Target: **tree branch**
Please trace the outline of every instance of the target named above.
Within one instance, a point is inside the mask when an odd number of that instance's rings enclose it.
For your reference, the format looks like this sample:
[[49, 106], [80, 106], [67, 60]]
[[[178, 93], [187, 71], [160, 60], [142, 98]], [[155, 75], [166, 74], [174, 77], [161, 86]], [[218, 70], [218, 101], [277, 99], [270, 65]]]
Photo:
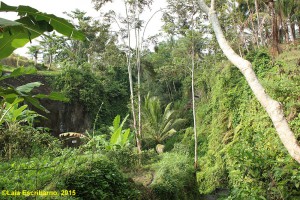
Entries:
[[211, 0], [211, 5], [210, 9], [213, 10], [215, 10], [215, 0]]
[[201, 10], [207, 14], [208, 14], [210, 9], [209, 8], [203, 0], [199, 0], [199, 3]]

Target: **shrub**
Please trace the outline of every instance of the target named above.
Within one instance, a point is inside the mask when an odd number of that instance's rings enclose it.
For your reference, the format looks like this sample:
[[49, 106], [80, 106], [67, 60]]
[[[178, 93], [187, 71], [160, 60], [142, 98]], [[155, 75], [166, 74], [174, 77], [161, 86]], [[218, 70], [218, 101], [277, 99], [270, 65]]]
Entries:
[[155, 170], [156, 170], [154, 180], [151, 186], [155, 195], [157, 199], [173, 199], [171, 200], [180, 199], [196, 199], [197, 192], [196, 191], [195, 177], [194, 172], [192, 159], [183, 154], [171, 153], [164, 153], [162, 159], [159, 163], [154, 166]]
[[96, 200], [101, 199], [105, 200], [106, 199], [110, 200], [115, 199], [138, 199], [138, 193], [133, 187], [131, 182], [123, 176], [123, 175], [116, 167], [112, 162], [105, 158], [100, 159], [100, 160], [90, 163], [90, 165], [80, 169], [69, 175], [66, 179], [65, 183], [68, 190], [76, 190], [76, 196], [85, 199], [94, 199]]
[[[73, 191], [77, 192], [75, 196], [70, 195], [67, 199], [138, 199], [139, 194], [130, 180], [124, 177], [113, 162], [109, 161], [105, 156], [97, 154], [83, 154], [80, 149], [64, 149], [59, 151], [59, 154], [54, 155], [49, 153], [44, 153], [48, 150], [43, 147], [43, 152], [39, 152], [35, 157], [27, 158], [13, 158], [6, 162], [2, 162], [0, 166], [0, 188], [3, 190], [7, 190], [11, 191], [15, 190], [19, 191], [26, 190], [34, 191], [38, 190], [51, 191], [56, 191], [59, 193], [63, 190]], [[48, 141], [49, 137], [43, 134], [36, 136], [40, 143], [46, 142], [48, 148], [51, 152], [51, 142]], [[66, 199], [66, 196], [62, 197], [52, 197], [56, 199]], [[27, 199], [30, 197], [21, 196], [20, 199]]]
[[126, 147], [121, 149], [109, 151], [106, 152], [107, 157], [111, 158], [111, 162], [112, 161], [117, 164], [118, 167], [125, 171], [131, 170], [137, 167], [138, 165], [138, 155], [136, 149], [135, 149], [131, 147]]
[[29, 126], [19, 126], [13, 130], [8, 130], [0, 129], [0, 154], [3, 158], [7, 158], [9, 159], [15, 157], [26, 157], [28, 158], [36, 156], [43, 153], [47, 152], [55, 156], [59, 151], [61, 147], [61, 143], [59, 140], [43, 130], [34, 128]]

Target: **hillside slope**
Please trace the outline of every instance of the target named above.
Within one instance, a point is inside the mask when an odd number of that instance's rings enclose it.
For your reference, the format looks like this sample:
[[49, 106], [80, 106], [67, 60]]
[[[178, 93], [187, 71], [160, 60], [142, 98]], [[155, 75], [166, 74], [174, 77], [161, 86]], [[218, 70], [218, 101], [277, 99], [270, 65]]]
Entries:
[[[277, 135], [267, 114], [255, 98], [240, 72], [229, 63], [223, 62], [214, 67], [206, 66], [199, 73], [197, 82], [203, 95], [197, 107], [200, 144], [199, 150], [200, 156], [200, 170], [197, 174], [199, 189], [202, 194], [210, 193], [220, 188], [230, 188], [232, 199], [248, 199], [249, 195], [253, 199], [300, 199], [300, 167], [287, 153]], [[252, 62], [256, 73], [269, 94], [283, 104], [286, 116], [292, 129], [300, 141], [300, 71], [299, 66], [300, 52], [298, 48], [293, 48], [274, 59], [269, 56], [267, 51], [262, 49], [248, 54], [246, 58]]]

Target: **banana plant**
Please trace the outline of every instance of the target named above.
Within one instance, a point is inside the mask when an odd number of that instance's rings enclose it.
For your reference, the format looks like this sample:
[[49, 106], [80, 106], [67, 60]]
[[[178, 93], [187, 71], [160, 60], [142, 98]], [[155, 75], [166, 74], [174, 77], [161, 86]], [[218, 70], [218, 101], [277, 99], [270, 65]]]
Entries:
[[129, 143], [130, 129], [130, 128], [123, 130], [123, 126], [127, 119], [129, 115], [126, 116], [123, 120], [121, 124], [120, 123], [121, 118], [120, 115], [117, 115], [114, 120], [113, 122], [113, 126], [111, 128], [110, 126], [111, 133], [111, 137], [109, 143], [106, 147], [107, 150], [110, 150], [114, 148], [121, 148], [125, 147], [130, 144]]
[[[32, 94], [32, 90], [42, 85], [40, 82], [32, 82], [20, 86], [15, 88], [11, 86], [0, 86], [0, 127], [4, 122], [8, 114], [9, 114], [11, 109], [15, 109], [15, 106], [19, 104], [19, 103], [23, 103], [30, 104], [39, 109], [47, 113], [50, 112], [40, 104], [39, 99], [43, 99], [46, 98], [52, 100], [57, 100], [65, 102], [69, 100], [61, 94], [56, 92], [53, 92], [48, 95], [44, 94]], [[2, 74], [2, 69], [0, 65], [0, 82], [6, 79], [12, 78], [16, 78], [22, 76], [36, 73], [36, 69], [27, 67], [28, 68], [21, 67], [14, 70], [9, 74]], [[28, 107], [25, 105], [19, 108], [21, 110], [14, 110], [18, 113]], [[30, 114], [29, 110], [27, 113]], [[5, 84], [0, 84], [3, 85]]]
[[18, 6], [10, 6], [1, 1], [0, 2], [0, 12], [16, 12], [20, 18], [20, 19], [14, 21], [2, 18], [0, 18], [0, 59], [4, 58], [8, 56], [16, 49], [22, 47], [33, 39], [39, 36], [44, 35], [44, 32], [50, 32], [54, 30], [65, 36], [70, 37], [77, 40], [84, 40], [85, 38], [84, 34], [78, 30], [70, 23], [65, 19], [56, 16], [51, 14], [43, 13], [31, 7], [22, 5]]
[[38, 114], [34, 111], [28, 110], [28, 105], [24, 104], [26, 105], [19, 106], [19, 102], [21, 102], [21, 99], [17, 99], [11, 104], [6, 102], [5, 107], [1, 113], [0, 124], [1, 126], [4, 122], [5, 123], [8, 129], [12, 130], [15, 126], [20, 124], [21, 123], [27, 123], [27, 124], [32, 126], [33, 124], [34, 119], [38, 117], [42, 117], [43, 116]]
[[[0, 2], [0, 12], [16, 12], [20, 18], [19, 20], [13, 21], [6, 19], [0, 17], [0, 59], [7, 57], [16, 49], [22, 47], [33, 39], [45, 33], [43, 32], [50, 32], [54, 30], [66, 36], [79, 40], [84, 40], [85, 38], [84, 34], [78, 30], [70, 23], [66, 20], [55, 16], [55, 15], [43, 13], [29, 6], [10, 6], [1, 1]], [[38, 82], [33, 82], [15, 88], [11, 86], [5, 87], [0, 85], [0, 123], [3, 123], [4, 118], [8, 112], [6, 108], [7, 103], [14, 106], [14, 105], [24, 101], [27, 103], [31, 104], [41, 110], [48, 112], [40, 103], [38, 99], [47, 98], [53, 100], [67, 101], [68, 99], [62, 96], [61, 94], [53, 92], [49, 95], [41, 94], [34, 95], [30, 93], [34, 88], [38, 87], [42, 84]], [[11, 73], [7, 75], [2, 75], [2, 68], [0, 65], [0, 81], [10, 78], [14, 78], [25, 75], [37, 73], [35, 68], [27, 68], [21, 67], [16, 69]]]
[[88, 147], [96, 147], [96, 149], [103, 149], [110, 150], [121, 149], [128, 146], [133, 136], [133, 134], [131, 134], [130, 128], [123, 130], [123, 126], [127, 119], [129, 115], [128, 115], [124, 118], [122, 122], [121, 123], [121, 119], [120, 115], [118, 115], [114, 118], [113, 125], [114, 126], [109, 127], [110, 131], [110, 138], [108, 139], [106, 134], [99, 135], [93, 136], [95, 135], [87, 134], [90, 140], [87, 144]]
[[[0, 125], [2, 125], [6, 120], [6, 119], [10, 118], [11, 120], [9, 121], [16, 121], [17, 118], [23, 110], [27, 108], [27, 105], [22, 106], [18, 109], [15, 108], [16, 104], [17, 106], [19, 102], [23, 101], [23, 99], [21, 98], [17, 98], [11, 103], [5, 102], [2, 106], [1, 110], [0, 111], [1, 118], [0, 119]], [[7, 117], [8, 116], [10, 117]]]

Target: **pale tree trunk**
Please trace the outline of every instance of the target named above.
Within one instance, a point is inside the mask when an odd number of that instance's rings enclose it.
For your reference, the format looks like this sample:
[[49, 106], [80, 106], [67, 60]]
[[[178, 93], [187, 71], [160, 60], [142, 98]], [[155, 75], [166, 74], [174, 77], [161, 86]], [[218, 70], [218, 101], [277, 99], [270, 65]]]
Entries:
[[254, 94], [257, 99], [261, 104], [268, 114], [271, 119], [279, 137], [286, 149], [293, 159], [300, 163], [300, 147], [296, 138], [293, 132], [292, 132], [284, 115], [282, 104], [274, 100], [266, 93], [264, 88], [260, 83], [256, 75], [253, 70], [252, 66], [250, 62], [244, 59], [237, 54], [233, 50], [225, 38], [218, 19], [217, 14], [215, 10], [209, 8], [204, 2], [204, 0], [199, 0], [199, 4], [202, 10], [208, 15], [218, 42], [220, 47], [225, 55], [241, 72], [244, 76], [247, 82]]
[[260, 28], [261, 38], [261, 42], [262, 46], [265, 46], [268, 42], [267, 31], [268, 31], [267, 27], [265, 30], [266, 32], [265, 36], [263, 33], [264, 31], [264, 26], [266, 19], [266, 17], [263, 17], [260, 23]]
[[248, 1], [247, 0], [247, 5], [248, 9], [250, 12], [250, 19], [252, 20], [250, 20], [253, 31], [254, 32], [256, 33], [252, 34], [255, 36], [252, 37], [252, 41], [254, 45], [256, 43], [257, 47], [259, 47], [258, 31], [255, 30], [254, 21], [253, 23], [253, 18], [254, 14], [253, 14], [251, 9], [250, 8]]
[[53, 58], [52, 53], [49, 55], [49, 64], [48, 69], [49, 71], [52, 65]]
[[[128, 43], [127, 61], [128, 72], [130, 88], [130, 94], [131, 108], [133, 120], [133, 125], [136, 135], [136, 137], [137, 149], [140, 154], [141, 150], [141, 144], [140, 139], [138, 136], [137, 132], [136, 119], [134, 102], [134, 98], [133, 85], [132, 76], [131, 59], [131, 52], [130, 45], [131, 41], [130, 26], [129, 21], [128, 19], [127, 25]], [[125, 4], [125, 8], [127, 20], [129, 17], [127, 5], [126, 1]]]
[[192, 89], [192, 103], [193, 117], [193, 121], [194, 139], [194, 169], [197, 170], [198, 166], [198, 155], [197, 151], [198, 147], [197, 132], [196, 116], [195, 99], [194, 79], [195, 63], [195, 56], [194, 39], [194, 34], [193, 36], [194, 28], [194, 20], [192, 17], [192, 62], [191, 75], [192, 83], [191, 81]]
[[141, 69], [140, 56], [140, 52], [141, 54], [139, 47], [137, 47], [137, 63], [138, 79], [138, 92], [137, 90], [138, 96], [138, 131], [137, 136], [139, 137], [138, 150], [140, 154], [141, 152], [141, 143], [142, 133], [141, 135], [142, 130], [141, 115], [141, 94], [140, 90], [141, 86]]
[[294, 42], [295, 40], [295, 36], [294, 38], [295, 35], [293, 29], [292, 21], [290, 15], [288, 15], [287, 20], [287, 24], [289, 33], [291, 37], [291, 42]]
[[196, 116], [195, 101], [195, 97], [194, 80], [194, 73], [195, 67], [194, 58], [195, 54], [194, 52], [194, 48], [193, 46], [192, 53], [192, 67], [191, 71], [192, 85], [192, 103], [193, 117], [193, 121], [194, 139], [194, 167], [196, 171], [198, 164], [198, 156], [197, 152], [198, 146], [197, 133]]
[[[140, 40], [140, 29], [139, 24], [136, 24], [135, 26], [135, 30], [136, 48], [136, 61], [138, 76], [138, 89], [137, 93], [138, 97], [138, 125], [137, 136], [139, 139], [137, 142], [138, 152], [141, 153], [141, 137], [142, 128], [141, 119], [141, 95], [140, 91], [141, 83], [141, 62], [140, 57], [141, 53]], [[135, 2], [137, 22], [139, 23], [139, 10], [138, 1], [136, 0]]]
[[284, 23], [284, 27], [285, 37], [286, 43], [289, 43], [289, 35], [288, 24], [286, 23]]
[[259, 11], [259, 7], [258, 2], [259, 1], [255, 0], [255, 6], [257, 21], [257, 33], [258, 37], [257, 35], [259, 45], [261, 45], [262, 37], [262, 35], [260, 27]]

